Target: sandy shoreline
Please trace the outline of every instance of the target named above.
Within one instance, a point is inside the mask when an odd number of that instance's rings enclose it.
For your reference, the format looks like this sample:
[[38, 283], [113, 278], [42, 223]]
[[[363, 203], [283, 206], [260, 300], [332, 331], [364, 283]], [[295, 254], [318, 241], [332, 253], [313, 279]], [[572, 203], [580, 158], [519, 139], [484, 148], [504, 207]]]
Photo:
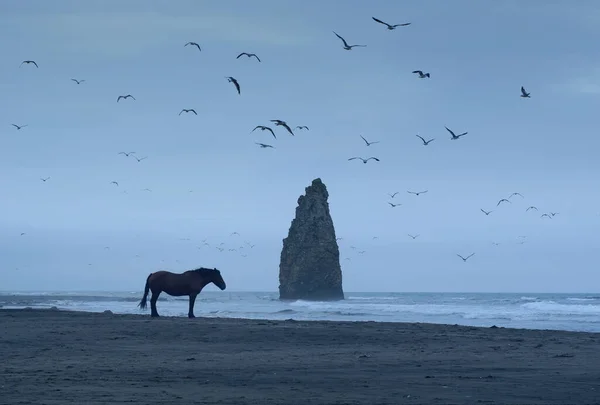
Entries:
[[577, 332], [484, 328], [427, 324], [356, 322], [243, 320], [215, 318], [169, 318], [151, 319], [147, 316], [39, 310], [0, 310], [0, 404], [161, 404], [184, 403], [220, 404], [528, 404], [600, 404], [600, 334]]

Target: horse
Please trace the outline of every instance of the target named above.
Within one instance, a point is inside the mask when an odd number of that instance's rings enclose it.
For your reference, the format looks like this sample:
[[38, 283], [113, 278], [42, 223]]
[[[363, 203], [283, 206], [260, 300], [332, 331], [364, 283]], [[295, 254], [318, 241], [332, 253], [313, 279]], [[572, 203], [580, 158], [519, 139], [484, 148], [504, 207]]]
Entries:
[[195, 302], [197, 296], [208, 283], [213, 283], [222, 290], [225, 290], [226, 284], [221, 275], [220, 271], [216, 269], [198, 268], [199, 269], [189, 270], [182, 273], [174, 273], [167, 271], [158, 271], [150, 274], [147, 278], [144, 290], [144, 294], [138, 306], [142, 309], [146, 309], [147, 297], [150, 290], [152, 294], [150, 301], [151, 309], [151, 317], [159, 317], [156, 306], [157, 300], [162, 291], [172, 296], [189, 296], [189, 303], [188, 318], [196, 318], [193, 311]]

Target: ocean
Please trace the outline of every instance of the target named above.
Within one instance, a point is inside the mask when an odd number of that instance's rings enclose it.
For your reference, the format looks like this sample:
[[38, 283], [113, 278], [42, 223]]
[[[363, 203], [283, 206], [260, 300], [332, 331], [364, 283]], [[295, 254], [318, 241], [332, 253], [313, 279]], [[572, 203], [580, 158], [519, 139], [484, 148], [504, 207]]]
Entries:
[[[228, 292], [204, 291], [198, 297], [195, 307], [195, 316], [282, 320], [288, 319], [308, 320], [399, 322], [419, 322], [489, 327], [493, 325], [514, 328], [545, 329], [600, 332], [600, 294], [530, 294], [480, 293], [346, 293], [346, 300], [334, 302], [310, 302], [306, 301], [282, 302], [277, 299], [278, 294], [273, 292]], [[55, 307], [60, 309], [95, 312], [110, 311], [121, 314], [149, 314], [149, 308], [144, 312], [137, 307], [143, 293], [137, 292], [0, 292], [0, 308], [48, 308]], [[187, 316], [187, 297], [171, 297], [163, 294], [158, 301], [158, 310], [161, 315]]]

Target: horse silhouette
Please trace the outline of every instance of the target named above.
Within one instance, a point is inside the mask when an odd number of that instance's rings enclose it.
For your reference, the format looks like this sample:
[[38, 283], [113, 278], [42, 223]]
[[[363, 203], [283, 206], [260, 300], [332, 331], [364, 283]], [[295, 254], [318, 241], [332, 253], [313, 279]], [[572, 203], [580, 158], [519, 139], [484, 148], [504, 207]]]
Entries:
[[159, 317], [156, 306], [157, 300], [162, 291], [172, 296], [189, 296], [189, 305], [188, 318], [195, 318], [194, 311], [194, 305], [197, 296], [208, 283], [213, 283], [222, 290], [225, 290], [226, 284], [221, 275], [220, 271], [216, 269], [198, 268], [199, 269], [185, 271], [184, 273], [174, 273], [167, 271], [159, 271], [154, 273], [150, 273], [147, 278], [143, 296], [139, 304], [140, 309], [145, 309], [147, 305], [147, 297], [150, 290], [152, 294], [150, 301], [152, 317]]

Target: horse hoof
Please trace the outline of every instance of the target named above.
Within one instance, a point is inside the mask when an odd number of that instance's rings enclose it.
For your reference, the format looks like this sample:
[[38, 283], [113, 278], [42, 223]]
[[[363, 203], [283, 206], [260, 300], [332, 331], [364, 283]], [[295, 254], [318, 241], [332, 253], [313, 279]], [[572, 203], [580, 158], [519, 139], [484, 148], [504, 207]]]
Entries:
[[188, 315], [188, 318], [193, 319], [191, 318], [196, 318], [195, 315]]

